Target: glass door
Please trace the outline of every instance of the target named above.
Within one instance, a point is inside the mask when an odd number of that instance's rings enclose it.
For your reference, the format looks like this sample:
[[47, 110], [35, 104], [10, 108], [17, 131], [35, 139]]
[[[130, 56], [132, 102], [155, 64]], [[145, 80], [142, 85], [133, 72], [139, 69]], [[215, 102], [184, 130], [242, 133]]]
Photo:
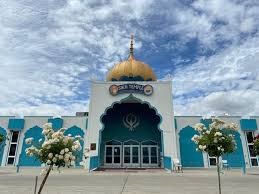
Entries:
[[131, 148], [132, 154], [132, 158], [131, 156], [132, 161], [132, 165], [135, 166], [140, 166], [140, 162], [139, 155], [140, 155], [139, 150], [139, 146], [132, 146]]
[[9, 146], [7, 161], [7, 165], [15, 165], [15, 163], [17, 151], [19, 139], [19, 131], [12, 131], [11, 134], [11, 140]]
[[158, 146], [148, 145], [143, 145], [142, 148], [142, 166], [145, 167], [158, 167]]
[[119, 145], [106, 145], [105, 148], [105, 164], [106, 166], [115, 167], [120, 167], [121, 165], [121, 146]]
[[140, 166], [139, 157], [140, 153], [139, 152], [139, 146], [137, 145], [124, 145], [124, 154], [123, 152], [124, 157], [122, 158], [124, 158], [123, 163], [123, 167], [138, 167]]
[[121, 166], [121, 146], [113, 146], [113, 165], [116, 166]]
[[149, 147], [147, 146], [142, 146], [142, 166], [148, 166], [150, 162], [149, 158], [150, 152]]

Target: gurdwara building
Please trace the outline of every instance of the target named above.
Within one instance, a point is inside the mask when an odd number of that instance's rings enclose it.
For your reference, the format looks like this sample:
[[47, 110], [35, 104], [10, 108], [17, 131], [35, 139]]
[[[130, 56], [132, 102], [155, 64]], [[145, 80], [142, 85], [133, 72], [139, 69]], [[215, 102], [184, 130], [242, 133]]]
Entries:
[[[173, 106], [172, 81], [158, 81], [154, 72], [150, 66], [136, 59], [133, 52], [133, 38], [131, 41], [130, 53], [128, 59], [115, 65], [107, 74], [106, 81], [95, 81], [91, 82], [91, 91], [89, 108], [88, 112], [79, 113], [75, 116], [64, 116], [57, 118], [49, 116], [26, 116], [19, 118], [12, 116], [0, 116], [0, 133], [9, 136], [0, 146], [0, 166], [40, 166], [41, 164], [34, 158], [26, 156], [25, 149], [29, 146], [25, 144], [25, 138], [32, 137], [36, 141], [42, 138], [42, 125], [48, 122], [52, 123], [54, 131], [63, 128], [67, 128], [66, 134], [79, 135], [85, 139], [83, 147], [90, 148], [87, 168], [91, 170], [102, 168], [155, 168], [172, 169], [174, 164], [174, 159], [179, 159], [183, 167], [207, 167], [215, 166], [216, 162], [216, 158], [210, 157], [206, 153], [196, 152], [196, 146], [191, 140], [192, 136], [197, 133], [194, 129], [194, 125], [199, 122], [203, 123], [207, 126], [212, 122], [212, 118], [205, 119], [201, 116], [174, 116]], [[237, 124], [239, 128], [235, 135], [237, 144], [237, 148], [235, 152], [221, 158], [227, 160], [231, 168], [252, 167], [258, 167], [259, 163], [258, 159], [253, 151], [253, 138], [258, 133], [259, 117], [257, 116], [246, 118], [239, 116], [222, 116], [221, 119], [231, 123], [233, 122]], [[82, 160], [83, 154], [81, 150], [76, 165]]]

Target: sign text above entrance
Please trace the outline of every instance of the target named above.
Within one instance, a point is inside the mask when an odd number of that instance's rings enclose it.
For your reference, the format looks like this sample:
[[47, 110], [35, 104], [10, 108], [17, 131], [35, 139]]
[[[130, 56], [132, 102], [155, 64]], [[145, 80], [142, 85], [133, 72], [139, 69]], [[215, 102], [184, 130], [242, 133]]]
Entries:
[[114, 84], [110, 86], [109, 90], [110, 94], [114, 96], [119, 94], [122, 93], [140, 93], [148, 96], [152, 94], [153, 92], [153, 87], [150, 85], [131, 84], [126, 84], [116, 85]]

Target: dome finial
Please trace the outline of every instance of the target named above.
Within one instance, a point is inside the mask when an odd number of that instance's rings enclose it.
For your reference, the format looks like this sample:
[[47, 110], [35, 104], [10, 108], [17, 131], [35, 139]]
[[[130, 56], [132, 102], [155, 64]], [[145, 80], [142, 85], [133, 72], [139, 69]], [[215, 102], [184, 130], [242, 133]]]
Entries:
[[134, 40], [134, 36], [135, 35], [131, 34], [131, 38], [130, 49], [130, 54], [129, 58], [134, 58], [134, 46], [133, 48]]

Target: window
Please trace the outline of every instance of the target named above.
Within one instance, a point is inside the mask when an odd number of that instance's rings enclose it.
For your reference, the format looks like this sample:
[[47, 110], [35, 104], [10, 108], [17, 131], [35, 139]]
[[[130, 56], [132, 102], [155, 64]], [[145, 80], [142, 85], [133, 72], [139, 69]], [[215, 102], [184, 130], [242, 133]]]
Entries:
[[216, 157], [213, 157], [209, 156], [209, 166], [216, 166], [217, 165], [217, 161]]
[[248, 146], [249, 157], [251, 165], [252, 166], [256, 166], [254, 167], [258, 166], [258, 160], [255, 153], [254, 152], [254, 142], [253, 144], [254, 137], [254, 133], [255, 132], [249, 131], [244, 133], [246, 133], [247, 146]]
[[11, 134], [11, 140], [9, 146], [8, 156], [7, 161], [7, 165], [14, 165], [15, 163], [15, 161], [17, 150], [19, 139], [19, 131], [12, 131]]

